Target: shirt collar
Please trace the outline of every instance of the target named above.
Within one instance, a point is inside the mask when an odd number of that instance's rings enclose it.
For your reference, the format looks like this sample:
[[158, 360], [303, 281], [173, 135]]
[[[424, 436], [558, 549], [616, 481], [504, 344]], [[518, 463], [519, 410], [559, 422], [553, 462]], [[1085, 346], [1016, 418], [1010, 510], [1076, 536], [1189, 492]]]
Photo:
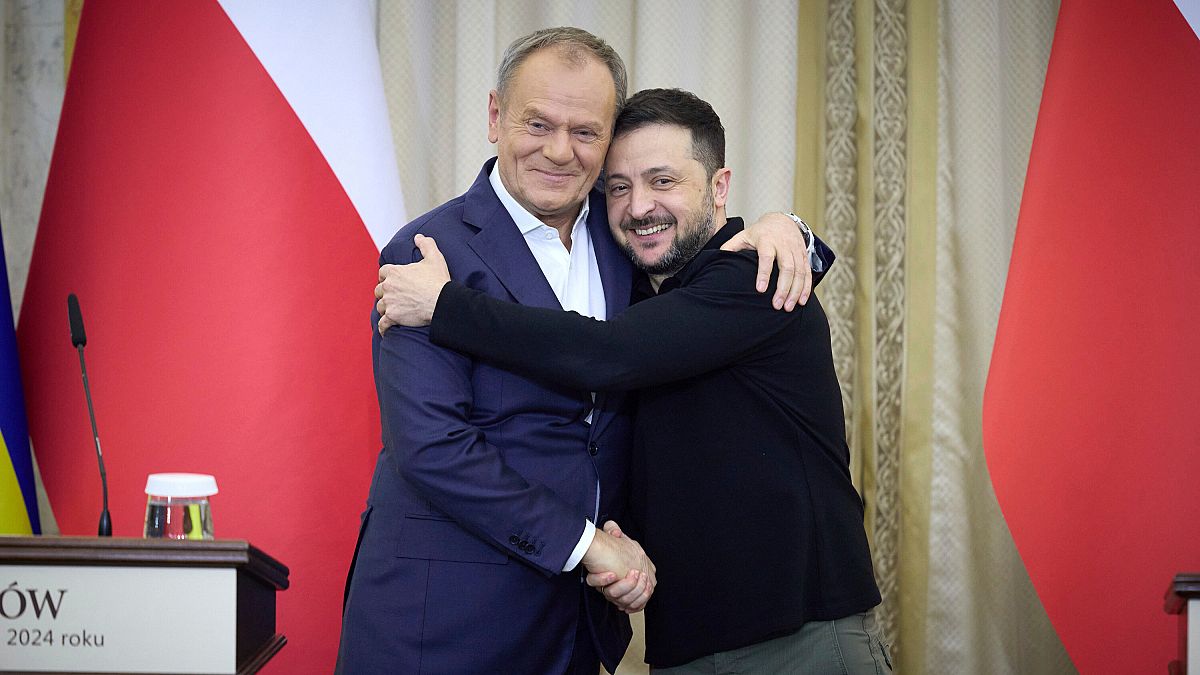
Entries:
[[702, 250], [718, 249], [724, 244], [744, 229], [744, 221], [739, 217], [728, 217], [726, 222], [710, 239], [705, 245]]
[[[543, 222], [517, 202], [506, 189], [501, 179], [499, 171], [499, 161], [497, 161], [489, 173], [489, 181], [495, 193], [513, 220], [520, 232], [525, 235], [541, 227], [545, 226]], [[589, 214], [590, 208], [589, 199], [585, 196], [580, 212], [574, 223], [573, 228], [586, 220]]]
[[[671, 290], [679, 285], [678, 278], [694, 264], [699, 254], [690, 260], [674, 275], [664, 280], [656, 294], [649, 280], [649, 276], [639, 270], [634, 281], [631, 305]], [[724, 244], [744, 229], [744, 221], [739, 217], [729, 217], [726, 222], [710, 239], [701, 250], [705, 251], [718, 249]]]

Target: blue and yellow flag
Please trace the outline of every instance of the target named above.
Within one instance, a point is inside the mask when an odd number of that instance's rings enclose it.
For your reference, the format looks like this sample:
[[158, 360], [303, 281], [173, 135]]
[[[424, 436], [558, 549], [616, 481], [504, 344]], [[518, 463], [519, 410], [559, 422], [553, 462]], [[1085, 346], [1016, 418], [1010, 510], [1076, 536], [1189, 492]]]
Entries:
[[20, 373], [10, 293], [2, 243], [0, 243], [0, 437], [0, 529], [0, 534], [41, 534], [32, 460]]

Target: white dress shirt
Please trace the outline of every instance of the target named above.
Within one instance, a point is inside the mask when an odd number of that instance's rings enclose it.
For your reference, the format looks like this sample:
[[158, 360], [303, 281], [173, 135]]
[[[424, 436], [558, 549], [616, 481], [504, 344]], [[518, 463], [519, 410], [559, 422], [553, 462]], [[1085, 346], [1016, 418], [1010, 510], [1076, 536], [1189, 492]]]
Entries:
[[[515, 200], [503, 185], [497, 163], [490, 172], [489, 179], [494, 191], [522, 234], [540, 268], [563, 309], [601, 320], [606, 318], [606, 304], [598, 266], [587, 228], [587, 217], [591, 206], [585, 198], [571, 231], [571, 246], [569, 252], [561, 241], [559, 231], [546, 225]], [[564, 573], [577, 566], [594, 539], [595, 527], [592, 521], [585, 519], [585, 530], [563, 568]], [[600, 485], [597, 481], [597, 496], [593, 519], [598, 517]], [[592, 416], [590, 411], [586, 419], [590, 423]]]

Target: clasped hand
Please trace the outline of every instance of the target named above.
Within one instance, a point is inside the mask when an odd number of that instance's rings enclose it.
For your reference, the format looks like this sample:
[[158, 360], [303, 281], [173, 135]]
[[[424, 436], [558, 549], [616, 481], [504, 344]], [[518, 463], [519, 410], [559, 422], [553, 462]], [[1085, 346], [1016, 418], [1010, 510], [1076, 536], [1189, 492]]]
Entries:
[[656, 585], [655, 567], [638, 542], [624, 535], [615, 521], [607, 521], [602, 529], [597, 529], [595, 537], [582, 561], [589, 573], [586, 578], [586, 583], [600, 591], [606, 598], [624, 612], [632, 614], [642, 610], [650, 599]]

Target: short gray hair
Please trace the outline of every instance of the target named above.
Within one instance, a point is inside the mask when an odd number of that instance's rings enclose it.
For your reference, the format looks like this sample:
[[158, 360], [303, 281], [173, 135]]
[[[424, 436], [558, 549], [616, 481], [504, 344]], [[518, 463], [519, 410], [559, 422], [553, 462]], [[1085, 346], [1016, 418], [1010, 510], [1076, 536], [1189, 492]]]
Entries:
[[496, 88], [500, 101], [504, 101], [505, 93], [521, 63], [536, 51], [553, 46], [559, 47], [568, 61], [582, 65], [584, 58], [589, 54], [597, 59], [608, 68], [612, 76], [616, 94], [616, 107], [613, 119], [623, 108], [627, 93], [627, 73], [622, 59], [608, 43], [587, 31], [573, 27], [557, 27], [542, 29], [517, 39], [507, 47], [502, 57], [498, 72]]

